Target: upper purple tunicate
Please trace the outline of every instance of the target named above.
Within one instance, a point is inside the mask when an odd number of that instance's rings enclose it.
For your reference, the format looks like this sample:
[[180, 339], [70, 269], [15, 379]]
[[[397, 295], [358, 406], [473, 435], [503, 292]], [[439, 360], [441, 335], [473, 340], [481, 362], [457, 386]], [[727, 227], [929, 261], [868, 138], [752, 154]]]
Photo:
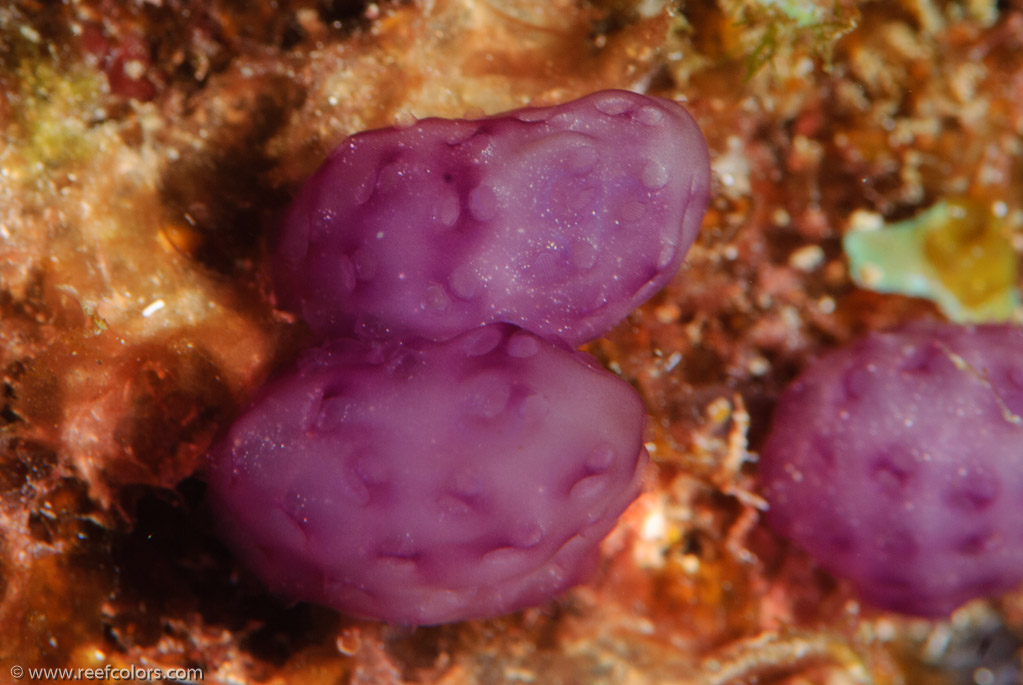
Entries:
[[674, 102], [624, 91], [603, 91], [557, 107], [524, 109], [478, 120], [424, 119], [411, 126], [358, 133], [345, 140], [306, 184], [287, 216], [275, 256], [275, 282], [280, 303], [299, 312], [314, 331], [324, 337], [423, 337], [440, 341], [492, 322], [510, 322], [545, 337], [576, 345], [600, 337], [670, 280], [696, 236], [708, 199], [710, 176], [707, 146], [693, 119]]
[[290, 598], [317, 601], [353, 615], [409, 624], [429, 624], [498, 615], [545, 601], [575, 583], [594, 561], [598, 544], [639, 491], [646, 456], [642, 441], [645, 413], [640, 398], [628, 384], [604, 370], [590, 356], [558, 346], [509, 325], [497, 324], [471, 331], [444, 343], [338, 340], [309, 351], [262, 390], [211, 453], [210, 494], [225, 536], [247, 563], [274, 590]]
[[1023, 329], [1009, 325], [969, 327], [924, 322], [892, 333], [875, 333], [814, 363], [781, 397], [771, 434], [761, 453], [761, 474], [772, 527], [806, 548], [824, 567], [856, 584], [865, 599], [880, 607], [923, 616], [944, 616], [969, 599], [996, 594], [1023, 583]]

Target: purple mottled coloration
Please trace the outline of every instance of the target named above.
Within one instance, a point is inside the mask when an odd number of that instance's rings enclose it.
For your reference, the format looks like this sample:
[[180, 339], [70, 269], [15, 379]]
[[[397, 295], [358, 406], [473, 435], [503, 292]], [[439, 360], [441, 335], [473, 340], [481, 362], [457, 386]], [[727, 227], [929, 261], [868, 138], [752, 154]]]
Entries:
[[945, 616], [965, 601], [1006, 591], [1023, 582], [1023, 331], [1010, 325], [963, 327], [932, 322], [911, 326], [895, 332], [874, 334], [813, 364], [781, 397], [772, 432], [761, 454], [764, 491], [770, 503], [769, 523], [779, 532], [802, 545], [827, 569], [856, 583], [864, 599], [883, 608], [925, 616]]
[[602, 369], [589, 356], [554, 345], [513, 326], [498, 324], [474, 330], [443, 343], [337, 340], [306, 352], [294, 366], [269, 383], [211, 453], [210, 491], [227, 539], [272, 589], [292, 599], [314, 600], [353, 615], [411, 624], [429, 624], [497, 615], [545, 601], [578, 581], [594, 559], [598, 544], [639, 491], [642, 467], [648, 458], [641, 442], [645, 415], [641, 400], [628, 384]]
[[509, 322], [544, 336], [577, 345], [601, 336], [670, 280], [696, 236], [708, 199], [710, 176], [707, 145], [692, 118], [674, 102], [624, 91], [603, 91], [557, 107], [524, 109], [478, 120], [423, 119], [412, 126], [359, 133], [346, 139], [305, 186], [287, 217], [275, 257], [275, 279], [280, 303], [301, 313], [312, 329], [324, 337], [424, 337], [440, 341], [486, 323]]

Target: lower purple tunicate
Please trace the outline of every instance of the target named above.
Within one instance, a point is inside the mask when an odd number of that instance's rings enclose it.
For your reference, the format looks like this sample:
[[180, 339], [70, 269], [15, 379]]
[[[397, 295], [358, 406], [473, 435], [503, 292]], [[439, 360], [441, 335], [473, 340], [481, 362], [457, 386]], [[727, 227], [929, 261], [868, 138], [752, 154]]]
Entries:
[[288, 598], [317, 601], [349, 614], [408, 624], [430, 624], [498, 615], [545, 601], [578, 581], [593, 562], [598, 544], [639, 491], [642, 467], [648, 458], [641, 442], [646, 412], [630, 385], [599, 367], [589, 356], [560, 347], [508, 324], [478, 328], [444, 343], [338, 340], [311, 350], [266, 386], [211, 452], [210, 492], [225, 537], [270, 588]]

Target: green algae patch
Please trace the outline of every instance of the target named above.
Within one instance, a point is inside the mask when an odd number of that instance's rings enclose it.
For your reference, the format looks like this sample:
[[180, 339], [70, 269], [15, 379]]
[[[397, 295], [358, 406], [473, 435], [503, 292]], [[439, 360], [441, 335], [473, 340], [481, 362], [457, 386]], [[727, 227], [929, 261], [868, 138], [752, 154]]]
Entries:
[[820, 0], [752, 0], [732, 3], [732, 13], [738, 24], [748, 30], [753, 42], [746, 59], [747, 79], [751, 78], [764, 66], [771, 61], [780, 48], [797, 45], [810, 48], [811, 53], [821, 58], [827, 68], [831, 63], [835, 42], [858, 26], [860, 16], [857, 8], [850, 2], [827, 2]]
[[861, 287], [879, 292], [921, 297], [935, 302], [949, 319], [959, 322], [996, 322], [1009, 320], [1020, 304], [1017, 282], [1017, 259], [1003, 221], [981, 203], [966, 198], [952, 198], [941, 201], [912, 219], [887, 225], [878, 230], [853, 230], [843, 237], [843, 246], [854, 282]]
[[46, 173], [87, 159], [97, 148], [94, 123], [81, 116], [86, 113], [101, 117], [104, 82], [102, 74], [88, 67], [79, 67], [63, 70], [43, 59], [28, 58], [21, 61], [17, 71], [18, 87], [12, 101], [14, 113], [8, 136], [21, 160], [19, 166], [27, 171], [30, 176]]

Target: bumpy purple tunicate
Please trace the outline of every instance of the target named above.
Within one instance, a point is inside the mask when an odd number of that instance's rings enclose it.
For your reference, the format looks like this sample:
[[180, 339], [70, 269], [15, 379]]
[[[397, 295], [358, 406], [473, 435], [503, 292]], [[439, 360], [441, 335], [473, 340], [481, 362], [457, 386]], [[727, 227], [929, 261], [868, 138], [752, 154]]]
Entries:
[[550, 343], [510, 325], [496, 324], [472, 331], [443, 343], [337, 340], [306, 352], [294, 366], [266, 385], [212, 452], [208, 485], [226, 537], [269, 587], [289, 598], [317, 601], [349, 614], [409, 624], [430, 624], [497, 615], [545, 601], [578, 581], [594, 559], [598, 544], [639, 491], [642, 467], [647, 458], [641, 442], [645, 415], [641, 400], [628, 384], [599, 367], [590, 357]]
[[546, 337], [577, 345], [601, 336], [669, 281], [695, 238], [708, 200], [710, 174], [706, 142], [691, 117], [674, 102], [624, 91], [603, 91], [557, 107], [524, 109], [477, 120], [424, 119], [409, 127], [362, 132], [346, 139], [302, 189], [288, 215], [277, 246], [274, 274], [279, 303], [300, 313], [312, 329], [324, 337], [424, 337], [440, 341], [486, 323], [510, 322]]
[[824, 567], [855, 582], [865, 600], [883, 608], [931, 617], [946, 615], [968, 599], [999, 593], [1023, 582], [1023, 329], [1006, 325], [966, 327], [931, 322], [914, 325], [892, 333], [875, 333], [814, 363], [781, 397], [771, 434], [760, 456], [764, 493], [770, 504], [769, 522], [777, 531], [805, 547]]

